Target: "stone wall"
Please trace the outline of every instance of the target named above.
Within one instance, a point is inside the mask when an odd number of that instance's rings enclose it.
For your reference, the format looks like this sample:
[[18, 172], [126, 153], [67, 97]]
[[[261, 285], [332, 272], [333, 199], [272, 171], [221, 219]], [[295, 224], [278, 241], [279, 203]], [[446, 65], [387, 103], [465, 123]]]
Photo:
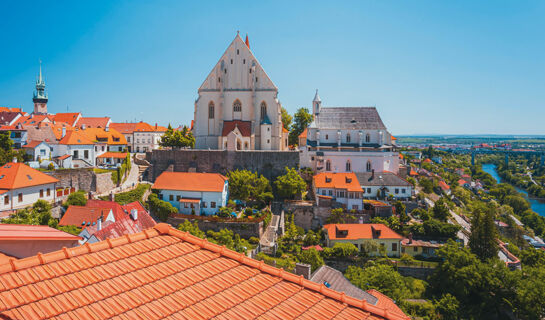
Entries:
[[188, 219], [178, 216], [176, 217], [170, 217], [166, 222], [170, 224], [175, 227], [187, 220], [192, 222], [197, 221], [199, 228], [200, 229], [205, 232], [209, 230], [212, 230], [216, 232], [220, 231], [222, 229], [227, 229], [231, 230], [235, 233], [237, 233], [243, 238], [247, 238], [254, 237], [261, 238], [264, 231], [263, 228], [263, 221], [257, 223], [257, 222], [216, 221], [196, 219], [197, 220]]
[[111, 176], [112, 176], [112, 172], [109, 172], [105, 173], [95, 174], [96, 183], [95, 184], [96, 187], [94, 191], [99, 194], [107, 193], [116, 188], [116, 186], [113, 182]]
[[398, 267], [398, 272], [403, 276], [410, 276], [419, 279], [423, 280], [427, 280], [428, 276], [429, 276], [436, 270], [433, 268], [429, 268], [409, 267]]
[[62, 169], [46, 173], [58, 179], [57, 188], [73, 187], [77, 190], [83, 190], [87, 192], [107, 193], [115, 187], [112, 181], [110, 172], [106, 173], [96, 174], [92, 168], [79, 168], [75, 169]]
[[212, 150], [155, 150], [146, 153], [146, 160], [151, 164], [149, 180], [154, 181], [164, 171], [187, 172], [191, 171], [200, 172], [211, 172], [225, 174], [229, 171], [237, 169], [246, 169], [261, 174], [270, 180], [274, 180], [278, 176], [284, 174], [284, 167], [299, 167], [299, 151], [234, 151]]

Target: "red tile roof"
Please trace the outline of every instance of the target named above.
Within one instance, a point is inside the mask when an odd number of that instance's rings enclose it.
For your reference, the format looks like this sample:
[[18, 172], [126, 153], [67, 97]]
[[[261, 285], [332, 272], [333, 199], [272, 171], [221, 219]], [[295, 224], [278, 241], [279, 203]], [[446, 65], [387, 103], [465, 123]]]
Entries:
[[103, 154], [96, 157], [99, 158], [112, 158], [121, 159], [125, 159], [127, 155], [127, 153], [119, 152], [106, 152]]
[[109, 145], [126, 145], [127, 143], [125, 136], [121, 133], [115, 129], [111, 128], [108, 130], [101, 128], [87, 128], [79, 131], [83, 135], [87, 137], [90, 141], [101, 143], [106, 143]]
[[39, 141], [33, 140], [35, 141], [30, 141], [25, 145], [21, 147], [25, 148], [28, 148], [33, 149], [43, 142], [44, 141]]
[[458, 182], [459, 185], [462, 186], [468, 183], [468, 182], [462, 179], [459, 179]]
[[30, 240], [34, 241], [47, 240], [78, 240], [82, 238], [50, 227], [41, 225], [31, 225], [9, 224], [0, 224], [0, 240]]
[[53, 116], [53, 120], [58, 123], [59, 122], [63, 122], [68, 124], [71, 126], [75, 126], [78, 121], [78, 117], [81, 117], [81, 113], [58, 113], [54, 115]]
[[241, 133], [242, 136], [246, 137], [250, 137], [251, 135], [251, 122], [249, 121], [234, 120], [232, 121], [224, 121], [222, 133], [222, 136], [226, 136], [237, 127]]
[[11, 107], [0, 107], [0, 112], [22, 112], [22, 109], [21, 108]]
[[445, 190], [449, 190], [451, 188], [443, 181], [439, 181], [439, 183], [438, 184], [441, 189]]
[[128, 319], [205, 319], [209, 318], [226, 319], [274, 318], [281, 319], [303, 318], [310, 319], [410, 319], [387, 304], [381, 307], [350, 297], [319, 284], [271, 266], [173, 228], [165, 224], [158, 224], [154, 228], [138, 233], [95, 243], [12, 261], [0, 266], [0, 314], [11, 319], [57, 318], [62, 319], [107, 319], [111, 318]]
[[319, 188], [346, 189], [347, 191], [354, 192], [363, 192], [363, 191], [355, 173], [351, 172], [347, 173], [322, 173], [318, 174], [313, 177], [315, 187]]
[[67, 131], [65, 136], [59, 141], [59, 144], [70, 145], [94, 145], [94, 141], [91, 140], [80, 132], [81, 131]]
[[110, 120], [110, 117], [83, 117], [77, 122], [77, 126], [81, 128], [84, 124], [86, 128], [106, 128], [107, 125]]
[[60, 181], [55, 178], [21, 163], [16, 163], [10, 162], [0, 167], [0, 190], [9, 190], [53, 183]]
[[[110, 238], [116, 238], [124, 235], [137, 233], [156, 225], [156, 223], [139, 201], [131, 203], [122, 207], [129, 213], [125, 217], [115, 222], [92, 234], [99, 240], [104, 240]], [[136, 221], [130, 214], [133, 209], [138, 211]]]
[[376, 297], [377, 301], [376, 306], [383, 308], [402, 317], [406, 315], [403, 312], [396, 304], [392, 299], [376, 290], [372, 289], [371, 289], [366, 292]]
[[215, 173], [204, 173], [182, 172], [169, 172], [165, 171], [157, 178], [152, 188], [159, 190], [174, 190], [193, 191], [216, 192], [223, 192], [225, 182], [227, 178], [221, 174]]
[[308, 128], [305, 128], [303, 132], [299, 135], [299, 138], [305, 138], [305, 139], [307, 138]]
[[116, 221], [119, 220], [125, 216], [126, 214], [125, 209], [124, 211], [123, 206], [118, 203], [114, 201], [108, 201], [93, 199], [89, 199], [86, 204], [87, 207], [110, 209], [112, 210]]
[[116, 129], [118, 131], [124, 134], [131, 134], [135, 131], [136, 125], [136, 123], [111, 123], [110, 126], [110, 128]]
[[64, 226], [73, 225], [79, 227], [83, 227], [88, 225], [92, 225], [96, 224], [100, 216], [106, 219], [111, 209], [107, 208], [91, 207], [70, 205], [67, 210], [59, 221], [59, 225]]
[[[341, 239], [346, 240], [369, 239], [402, 239], [404, 238], [391, 229], [383, 224], [328, 224], [324, 225], [324, 229], [328, 232], [328, 236], [330, 240], [334, 240]], [[337, 237], [336, 229], [341, 230], [348, 230], [347, 236]], [[377, 237], [373, 237], [372, 229], [376, 230], [380, 230], [380, 235]]]

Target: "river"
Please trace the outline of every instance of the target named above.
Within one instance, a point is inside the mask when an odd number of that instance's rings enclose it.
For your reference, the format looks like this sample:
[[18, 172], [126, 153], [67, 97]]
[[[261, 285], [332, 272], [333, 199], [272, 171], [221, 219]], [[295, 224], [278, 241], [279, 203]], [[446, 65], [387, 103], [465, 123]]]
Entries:
[[[514, 185], [512, 186], [519, 192], [523, 194], [526, 199], [530, 202], [531, 209], [540, 215], [545, 217], [545, 201], [529, 197], [528, 192]], [[496, 164], [482, 164], [482, 170], [488, 173], [499, 183], [504, 182], [502, 178], [498, 174], [496, 170]]]

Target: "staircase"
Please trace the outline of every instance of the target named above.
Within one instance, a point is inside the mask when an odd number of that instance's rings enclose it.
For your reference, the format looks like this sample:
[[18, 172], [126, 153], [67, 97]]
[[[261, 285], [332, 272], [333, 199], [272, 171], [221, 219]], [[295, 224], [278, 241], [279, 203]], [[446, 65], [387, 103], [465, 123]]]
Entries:
[[141, 181], [145, 180], [146, 177], [147, 179], [147, 172], [148, 168], [152, 165], [146, 160], [145, 159], [145, 154], [135, 154], [133, 160], [134, 158], [134, 165], [135, 163], [138, 167], [139, 180]]

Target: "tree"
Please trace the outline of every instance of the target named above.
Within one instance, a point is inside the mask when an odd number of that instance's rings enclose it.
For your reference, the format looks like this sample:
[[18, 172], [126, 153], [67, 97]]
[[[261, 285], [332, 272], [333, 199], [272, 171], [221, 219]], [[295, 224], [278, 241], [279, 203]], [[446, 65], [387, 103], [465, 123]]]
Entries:
[[205, 233], [198, 227], [198, 224], [196, 220], [193, 224], [188, 220], [184, 220], [184, 222], [178, 225], [178, 230], [188, 232], [193, 235], [200, 238], [204, 238], [205, 237]]
[[449, 209], [445, 203], [444, 199], [442, 198], [441, 198], [437, 201], [436, 201], [432, 211], [434, 218], [435, 218], [441, 221], [445, 222], [450, 215]]
[[516, 291], [517, 297], [517, 313], [527, 319], [541, 319], [545, 318], [545, 271], [542, 265], [538, 267], [533, 267], [525, 268], [518, 286], [518, 290]]
[[336, 208], [338, 209], [333, 209], [331, 210], [331, 214], [328, 218], [327, 216], [326, 222], [329, 224], [338, 224], [347, 223], [352, 221], [355, 220], [355, 217], [346, 212], [341, 208]]
[[152, 193], [148, 198], [148, 203], [151, 213], [155, 214], [161, 221], [166, 221], [170, 215], [178, 212], [179, 211], [168, 202], [159, 199], [156, 193]]
[[284, 128], [289, 131], [292, 123], [293, 118], [287, 111], [284, 107], [281, 107], [281, 115], [282, 123]]
[[331, 248], [325, 248], [327, 249], [331, 249], [331, 255], [338, 258], [347, 258], [355, 256], [359, 253], [358, 249], [354, 244], [346, 242], [339, 242], [334, 244], [335, 245]]
[[307, 185], [303, 179], [299, 174], [295, 168], [291, 168], [285, 167], [286, 174], [278, 177], [275, 182], [276, 189], [278, 194], [281, 198], [288, 199], [293, 199], [297, 196], [302, 194], [302, 192], [306, 190]]
[[314, 248], [309, 248], [311, 249], [304, 250], [300, 253], [297, 256], [297, 260], [301, 263], [311, 264], [311, 272], [313, 272], [321, 266], [324, 265], [324, 261], [317, 250]]
[[431, 194], [433, 191], [433, 187], [434, 185], [432, 180], [425, 178], [421, 178], [419, 181], [419, 183], [425, 193]]
[[14, 158], [17, 158], [18, 162], [23, 162], [25, 158], [25, 151], [21, 149], [22, 150], [13, 150], [13, 141], [10, 137], [11, 133], [10, 131], [2, 131], [0, 134], [0, 165], [3, 165], [9, 162], [12, 162]]
[[170, 147], [174, 149], [183, 148], [194, 148], [195, 143], [195, 139], [192, 133], [187, 126], [183, 126], [181, 130], [174, 130], [169, 123], [167, 130], [163, 135], [159, 144], [162, 147]]
[[469, 246], [472, 252], [478, 256], [483, 261], [488, 259], [497, 257], [498, 249], [498, 245], [497, 240], [498, 236], [496, 227], [494, 221], [495, 208], [492, 205], [485, 208], [477, 208], [473, 213], [473, 217], [471, 225], [471, 233], [469, 241]]
[[229, 193], [232, 198], [247, 202], [250, 201], [254, 201], [263, 205], [269, 202], [273, 199], [272, 190], [268, 179], [263, 176], [248, 170], [236, 170], [228, 172], [229, 184]]
[[52, 207], [50, 203], [44, 200], [39, 199], [41, 200], [38, 200], [33, 204], [32, 209], [33, 213], [37, 216], [38, 224], [43, 225], [48, 225], [49, 222], [52, 217], [51, 212]]
[[67, 197], [67, 199], [63, 205], [63, 207], [67, 208], [71, 205], [80, 206], [85, 206], [87, 202], [87, 199], [84, 191], [80, 190], [71, 194]]
[[443, 295], [440, 300], [434, 302], [436, 310], [440, 315], [442, 320], [455, 320], [459, 319], [459, 310], [460, 306], [458, 300], [452, 294], [446, 293], [448, 294]]
[[299, 108], [294, 115], [294, 122], [292, 126], [291, 130], [289, 134], [289, 144], [294, 145], [298, 144], [298, 138], [301, 133], [305, 130], [312, 121], [313, 117], [307, 108]]
[[395, 210], [396, 212], [399, 216], [399, 220], [402, 225], [408, 222], [410, 219], [406, 212], [406, 206], [400, 201], [396, 201], [395, 204]]

